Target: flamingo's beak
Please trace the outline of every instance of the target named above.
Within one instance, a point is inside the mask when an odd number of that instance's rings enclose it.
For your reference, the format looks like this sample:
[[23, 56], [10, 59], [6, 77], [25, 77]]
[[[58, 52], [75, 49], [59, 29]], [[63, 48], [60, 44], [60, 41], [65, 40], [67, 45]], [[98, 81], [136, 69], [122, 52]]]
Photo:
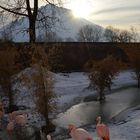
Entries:
[[72, 130], [72, 127], [68, 127], [68, 133], [70, 134]]
[[100, 116], [96, 118], [96, 122], [97, 124], [100, 120], [101, 122], [101, 117]]
[[99, 120], [97, 119], [95, 120], [96, 124], [97, 124]]

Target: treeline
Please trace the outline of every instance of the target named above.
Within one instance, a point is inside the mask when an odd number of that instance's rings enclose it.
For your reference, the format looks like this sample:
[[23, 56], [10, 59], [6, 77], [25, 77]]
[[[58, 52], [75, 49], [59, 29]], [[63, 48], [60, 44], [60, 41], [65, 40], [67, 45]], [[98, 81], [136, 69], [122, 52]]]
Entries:
[[[124, 49], [129, 48], [133, 50], [138, 50], [136, 51], [140, 52], [140, 43], [74, 43], [70, 42], [68, 43], [46, 43], [48, 44], [40, 43], [36, 44], [35, 46], [42, 48], [46, 49], [45, 50], [48, 62], [47, 62], [51, 69], [51, 71], [58, 72], [65, 72], [78, 71], [82, 71], [84, 70], [84, 66], [89, 60], [89, 62], [92, 60], [100, 60], [104, 58], [109, 55], [111, 55], [117, 59], [118, 60], [123, 60], [121, 61], [126, 62], [128, 61], [128, 57]], [[24, 67], [29, 67], [30, 60], [31, 58], [29, 54], [31, 53], [30, 46], [29, 44], [23, 44], [25, 43], [20, 44], [16, 43], [18, 44], [12, 44], [11, 46], [15, 47], [17, 49], [18, 53], [21, 57], [16, 60], [21, 67], [26, 68]], [[1, 50], [5, 49], [6, 44], [1, 44], [2, 47], [0, 49]]]
[[125, 43], [136, 42], [140, 42], [140, 37], [139, 33], [136, 28], [132, 26], [128, 29], [122, 29], [116, 28], [112, 26], [108, 26], [105, 28], [103, 28], [97, 25], [96, 26], [90, 25], [87, 24], [87, 25], [82, 26], [76, 34], [75, 37], [73, 37], [61, 38], [58, 33], [54, 32], [46, 32], [45, 36], [43, 35], [39, 35], [37, 38], [37, 42], [118, 42]]
[[140, 41], [140, 37], [138, 32], [137, 29], [132, 26], [129, 30], [124, 30], [117, 28], [115, 28], [111, 26], [109, 26], [104, 29], [99, 26], [95, 27], [94, 27], [91, 25], [86, 25], [82, 27], [81, 28], [77, 34], [76, 41], [81, 42], [103, 42], [101, 41], [106, 42], [119, 42], [123, 43], [138, 42]]
[[[84, 66], [88, 61], [93, 60], [100, 60], [104, 58], [109, 55], [111, 55], [118, 59], [120, 59], [123, 61], [127, 61], [127, 57], [123, 50], [119, 47], [118, 47], [114, 44], [110, 44], [106, 45], [101, 43], [102, 44], [91, 44], [93, 43], [88, 44], [78, 43], [72, 43], [68, 44], [63, 43], [65, 44], [60, 44], [55, 46], [49, 47], [49, 50], [47, 50], [48, 59], [49, 63], [52, 67], [52, 71], [62, 71], [66, 72], [77, 71], [84, 71]], [[59, 54], [59, 58], [58, 60], [58, 56]], [[51, 63], [53, 62], [53, 64]], [[52, 60], [53, 58], [53, 61]]]

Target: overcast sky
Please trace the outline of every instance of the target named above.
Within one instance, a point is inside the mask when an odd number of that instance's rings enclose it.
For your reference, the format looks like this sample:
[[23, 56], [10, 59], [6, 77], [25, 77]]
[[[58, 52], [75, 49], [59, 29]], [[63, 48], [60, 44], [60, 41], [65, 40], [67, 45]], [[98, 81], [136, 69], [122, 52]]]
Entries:
[[[81, 1], [85, 1], [90, 4], [92, 11], [88, 18], [88, 20], [92, 21], [92, 22], [100, 25], [104, 27], [111, 25], [115, 27], [126, 29], [124, 28], [128, 28], [127, 29], [131, 26], [135, 26], [139, 31], [140, 33], [140, 0], [61, 0], [66, 2], [68, 3], [63, 5], [65, 6], [63, 7], [70, 8], [70, 4], [73, 2], [80, 1], [79, 4]], [[46, 1], [44, 0], [39, 0], [40, 3], [41, 5], [44, 4], [40, 2]], [[0, 0], [0, 1], [4, 1], [2, 0]], [[80, 4], [79, 5], [80, 7]]]
[[[97, 24], [99, 24], [105, 27], [109, 25], [111, 25], [115, 27], [124, 28], [128, 28], [131, 26], [135, 26], [140, 32], [140, 0], [87, 0], [87, 1], [92, 7], [92, 12], [89, 17], [90, 18], [88, 19]], [[73, 1], [77, 1], [75, 0], [68, 0], [69, 2]], [[69, 7], [69, 4], [67, 4], [67, 7]]]

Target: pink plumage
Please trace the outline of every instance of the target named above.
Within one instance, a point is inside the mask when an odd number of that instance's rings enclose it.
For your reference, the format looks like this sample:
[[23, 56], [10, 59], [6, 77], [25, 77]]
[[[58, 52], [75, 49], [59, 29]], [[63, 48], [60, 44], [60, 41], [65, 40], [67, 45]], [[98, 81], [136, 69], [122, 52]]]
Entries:
[[8, 124], [6, 129], [9, 135], [11, 134], [14, 128], [14, 122], [12, 121], [11, 120]]
[[3, 105], [0, 101], [0, 120], [4, 115], [4, 110]]
[[16, 116], [20, 115], [24, 115], [27, 119], [27, 113], [26, 113], [22, 111], [13, 111], [13, 112], [9, 114], [10, 119], [13, 120], [17, 117]]
[[0, 111], [0, 119], [4, 116], [4, 112]]
[[17, 115], [15, 118], [15, 123], [20, 125], [23, 126], [27, 123], [27, 118], [23, 115]]
[[110, 140], [109, 135], [109, 130], [107, 126], [105, 124], [101, 123], [101, 117], [98, 117], [97, 120], [96, 131], [99, 137], [103, 140]]
[[70, 134], [70, 135], [73, 139], [74, 140], [93, 140], [90, 134], [84, 129], [80, 128], [76, 128], [76, 126], [72, 124], [71, 123], [68, 127]]
[[47, 140], [51, 140], [51, 136], [49, 135], [47, 135]]

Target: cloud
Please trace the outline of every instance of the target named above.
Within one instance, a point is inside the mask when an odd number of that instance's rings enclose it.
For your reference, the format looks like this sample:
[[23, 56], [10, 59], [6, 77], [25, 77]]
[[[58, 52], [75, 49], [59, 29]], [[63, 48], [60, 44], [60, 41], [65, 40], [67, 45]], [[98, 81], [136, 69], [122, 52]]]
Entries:
[[96, 19], [93, 19], [95, 22], [105, 24], [109, 24], [107, 25], [111, 24], [118, 25], [124, 25], [122, 26], [129, 25], [133, 25], [140, 26], [139, 22], [140, 20], [137, 14], [135, 16], [135, 14], [131, 16], [128, 16], [122, 15], [122, 17], [118, 17], [120, 16], [113, 18], [104, 18], [100, 19], [102, 18], [98, 19], [100, 18]]
[[[127, 12], [134, 11], [139, 11], [140, 13], [140, 6], [135, 6], [131, 7], [117, 7], [105, 9], [103, 9], [93, 13], [94, 15], [103, 14], [107, 14], [112, 12], [116, 12], [129, 11]], [[139, 15], [140, 17], [140, 14]]]

